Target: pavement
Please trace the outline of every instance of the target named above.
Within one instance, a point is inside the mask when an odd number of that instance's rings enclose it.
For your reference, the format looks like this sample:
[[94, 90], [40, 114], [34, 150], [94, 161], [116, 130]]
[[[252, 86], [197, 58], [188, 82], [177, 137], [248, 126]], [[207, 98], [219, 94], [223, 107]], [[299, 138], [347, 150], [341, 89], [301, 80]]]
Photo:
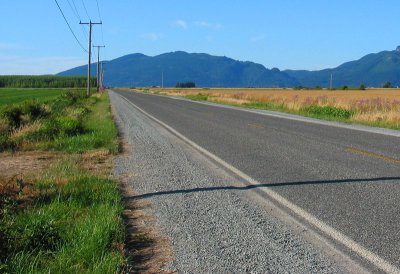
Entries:
[[[166, 184], [164, 189], [150, 189], [132, 181], [133, 187], [139, 186], [139, 199], [149, 199], [156, 204], [155, 198], [191, 195], [206, 195], [212, 199], [210, 216], [204, 209], [204, 203], [200, 206], [193, 202], [181, 212], [185, 216], [185, 222], [196, 224], [196, 218], [213, 216], [215, 220], [203, 226], [204, 230], [218, 232], [213, 241], [220, 242], [226, 232], [217, 226], [221, 219], [232, 221], [236, 231], [225, 235], [234, 241], [238, 250], [247, 250], [249, 261], [265, 253], [272, 244], [264, 245], [273, 238], [274, 224], [279, 224], [279, 235], [290, 235], [289, 246], [285, 249], [285, 241], [277, 235], [283, 249], [276, 253], [291, 258], [298, 256], [297, 250], [311, 260], [298, 259], [293, 264], [272, 257], [273, 264], [260, 258], [247, 265], [245, 259], [239, 259], [241, 253], [229, 253], [228, 261], [240, 262], [229, 268], [227, 263], [222, 263], [216, 272], [223, 272], [243, 265], [243, 272], [273, 272], [308, 273], [357, 272], [361, 269], [373, 272], [398, 272], [400, 265], [400, 156], [400, 140], [396, 131], [365, 129], [361, 127], [328, 122], [321, 122], [263, 111], [245, 111], [241, 109], [124, 91], [110, 92], [115, 112], [124, 109], [125, 121], [119, 122], [122, 129], [131, 119], [143, 124], [141, 128], [150, 127], [154, 131], [143, 133], [146, 137], [130, 140], [136, 149], [145, 144], [153, 148], [152, 152], [144, 152], [147, 158], [156, 159], [150, 170], [162, 169], [178, 150], [184, 150], [187, 154], [179, 156], [173, 166], [156, 176]], [[167, 224], [161, 221], [169, 217], [156, 205], [154, 211], [161, 228], [171, 239], [175, 239]], [[171, 151], [168, 157], [163, 157], [156, 153], [158, 144], [149, 142], [157, 135]], [[212, 246], [197, 251], [208, 241], [208, 236], [200, 243], [195, 244], [192, 250], [182, 254], [211, 254]], [[172, 268], [183, 270], [176, 262], [184, 259], [179, 255]], [[212, 270], [199, 263], [198, 272]], [[182, 159], [199, 165], [182, 165]], [[277, 207], [273, 213], [267, 212], [265, 207]], [[300, 233], [298, 227], [305, 227], [308, 233]], [[193, 239], [192, 233], [185, 231], [188, 238]], [[128, 130], [127, 136], [138, 134]], [[173, 240], [172, 245], [174, 251], [178, 249]], [[242, 235], [261, 235], [247, 238]], [[204, 184], [197, 178], [206, 178]], [[194, 185], [186, 183], [188, 177]], [[250, 233], [243, 233], [242, 229], [247, 229]], [[312, 268], [313, 264], [321, 268]], [[247, 213], [243, 208], [250, 208]], [[188, 268], [183, 271], [193, 272]]]

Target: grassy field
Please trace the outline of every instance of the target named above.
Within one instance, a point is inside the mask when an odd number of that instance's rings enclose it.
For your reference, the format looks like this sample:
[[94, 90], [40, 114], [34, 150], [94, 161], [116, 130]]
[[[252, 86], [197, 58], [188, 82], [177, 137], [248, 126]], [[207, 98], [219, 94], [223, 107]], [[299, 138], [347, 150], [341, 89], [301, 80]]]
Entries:
[[281, 89], [203, 89], [199, 88], [193, 89], [180, 89], [176, 88], [166, 89], [153, 89], [138, 89], [144, 92], [149, 92], [159, 94], [179, 96], [184, 96], [190, 99], [207, 101], [233, 105], [250, 108], [267, 109], [303, 115], [323, 119], [362, 124], [395, 129], [400, 129], [400, 89], [378, 89], [356, 90], [303, 90]]
[[43, 102], [56, 97], [62, 94], [66, 90], [60, 89], [27, 89], [7, 88], [0, 88], [0, 106], [2, 105], [21, 102], [25, 100], [37, 100]]
[[[20, 99], [13, 99], [13, 104], [0, 106], [0, 144], [1, 150], [0, 159], [0, 273], [119, 273], [126, 263], [124, 251], [125, 228], [121, 217], [124, 206], [116, 182], [109, 178], [113, 154], [118, 153], [117, 131], [112, 120], [107, 94], [96, 94], [88, 98], [82, 96], [84, 90], [63, 93], [59, 91], [35, 90], [20, 91]], [[22, 101], [33, 97], [44, 99]], [[54, 93], [60, 96], [53, 97]]]

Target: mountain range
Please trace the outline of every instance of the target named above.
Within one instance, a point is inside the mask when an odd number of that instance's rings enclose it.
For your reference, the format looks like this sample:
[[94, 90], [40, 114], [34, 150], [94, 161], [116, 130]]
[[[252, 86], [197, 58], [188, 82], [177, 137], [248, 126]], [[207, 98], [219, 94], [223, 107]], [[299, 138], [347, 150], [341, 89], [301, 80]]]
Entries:
[[[293, 87], [298, 86], [313, 87], [317, 86], [329, 88], [331, 76], [333, 87], [348, 86], [357, 86], [363, 84], [369, 87], [380, 87], [388, 81], [394, 86], [400, 86], [400, 46], [395, 50], [369, 54], [356, 61], [347, 62], [335, 68], [314, 71], [302, 70], [286, 70], [282, 71], [276, 68], [266, 69], [263, 65], [247, 61], [239, 61], [223, 56], [214, 56], [203, 53], [188, 53], [180, 51], [162, 54], [153, 57], [138, 53], [126, 55], [112, 60], [103, 62], [105, 74], [105, 82], [107, 86], [158, 86], [171, 87], [183, 82], [193, 82], [199, 87]], [[87, 66], [83, 65], [57, 74], [66, 76], [87, 74]], [[92, 66], [92, 71], [96, 71], [96, 62]]]

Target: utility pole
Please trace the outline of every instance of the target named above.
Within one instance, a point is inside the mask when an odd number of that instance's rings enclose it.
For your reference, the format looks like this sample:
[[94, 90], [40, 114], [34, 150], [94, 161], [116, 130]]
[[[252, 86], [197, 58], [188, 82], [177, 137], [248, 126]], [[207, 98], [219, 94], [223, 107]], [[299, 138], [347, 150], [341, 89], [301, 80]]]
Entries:
[[104, 86], [103, 84], [104, 78], [104, 77], [103, 62], [101, 62], [101, 74], [100, 79], [101, 77], [101, 83], [100, 81], [101, 85], [102, 90]]
[[91, 63], [91, 39], [92, 29], [92, 25], [98, 24], [102, 24], [102, 22], [101, 21], [97, 23], [93, 22], [90, 20], [91, 21], [84, 23], [86, 22], [80, 22], [80, 24], [90, 25], [89, 26], [89, 36], [88, 41], [89, 39], [88, 52], [88, 61], [87, 86], [87, 96], [90, 96], [90, 83], [91, 67], [90, 69]]
[[330, 78], [330, 90], [332, 90], [332, 88], [333, 76], [331, 73]]
[[163, 89], [164, 85], [164, 79], [163, 72], [162, 70], [161, 80], [161, 84], [162, 84], [161, 86]]
[[99, 64], [100, 60], [99, 56], [100, 52], [100, 48], [105, 47], [104, 45], [99, 45], [95, 45], [92, 47], [97, 47], [97, 92], [99, 92], [100, 82], [100, 73]]

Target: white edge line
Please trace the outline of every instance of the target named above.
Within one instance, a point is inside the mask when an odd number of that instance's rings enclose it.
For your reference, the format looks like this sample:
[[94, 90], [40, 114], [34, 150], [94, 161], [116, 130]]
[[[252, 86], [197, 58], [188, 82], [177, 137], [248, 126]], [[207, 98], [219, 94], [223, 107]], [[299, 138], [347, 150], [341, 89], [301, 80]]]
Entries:
[[385, 128], [375, 127], [370, 127], [358, 124], [347, 124], [339, 122], [324, 120], [320, 120], [315, 118], [303, 116], [282, 112], [273, 111], [269, 110], [255, 109], [250, 109], [244, 108], [228, 105], [210, 102], [206, 102], [191, 100], [183, 97], [175, 96], [168, 96], [156, 94], [147, 93], [145, 94], [178, 100], [211, 106], [219, 107], [229, 109], [236, 110], [268, 116], [284, 119], [315, 124], [353, 130], [384, 135], [396, 137], [400, 137], [400, 131]]
[[[342, 244], [368, 261], [378, 268], [388, 273], [400, 273], [400, 269], [390, 263], [379, 256], [368, 250], [351, 239], [315, 217], [298, 206], [292, 203], [274, 191], [268, 188], [260, 188], [258, 189], [266, 194], [271, 198], [311, 224], [315, 226], [323, 232], [338, 242]], [[260, 185], [261, 183], [239, 170], [212, 153], [198, 145], [186, 137], [181, 134], [171, 127], [148, 113], [123, 96], [118, 94], [121, 97], [141, 112], [167, 129], [175, 135], [199, 151], [226, 168], [252, 185]]]

